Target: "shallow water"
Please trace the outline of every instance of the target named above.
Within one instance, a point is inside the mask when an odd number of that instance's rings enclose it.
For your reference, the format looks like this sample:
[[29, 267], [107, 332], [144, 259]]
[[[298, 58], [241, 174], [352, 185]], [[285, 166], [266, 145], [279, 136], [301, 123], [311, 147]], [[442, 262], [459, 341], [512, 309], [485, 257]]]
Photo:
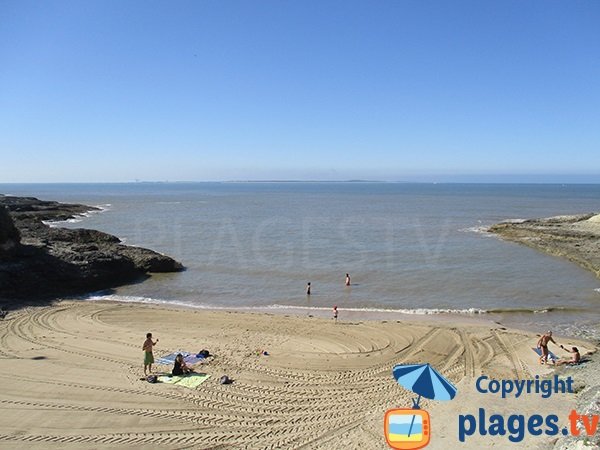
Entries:
[[[187, 266], [187, 272], [154, 276], [146, 282], [118, 288], [111, 298], [130, 300], [156, 300], [196, 306], [277, 308], [283, 306], [350, 309], [376, 311], [395, 310], [415, 314], [443, 312], [483, 313], [504, 323], [537, 329], [547, 328], [598, 337], [600, 282], [594, 275], [563, 259], [552, 257], [482, 232], [485, 227], [503, 220], [600, 211], [600, 185], [491, 185], [372, 183], [134, 183], [130, 184], [106, 184], [0, 185], [0, 192], [56, 200], [105, 206], [106, 211], [65, 226], [96, 228], [119, 236], [128, 244], [149, 247], [177, 258]], [[352, 276], [352, 287], [343, 286], [346, 272]], [[312, 296], [304, 295], [307, 281], [312, 283]]]

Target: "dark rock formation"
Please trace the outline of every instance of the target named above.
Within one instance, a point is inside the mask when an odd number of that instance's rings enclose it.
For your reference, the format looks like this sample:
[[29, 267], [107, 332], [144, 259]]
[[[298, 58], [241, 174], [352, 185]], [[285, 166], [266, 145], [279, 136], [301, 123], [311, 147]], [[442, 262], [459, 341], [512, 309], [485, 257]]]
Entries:
[[13, 256], [19, 247], [20, 241], [20, 234], [13, 222], [6, 207], [0, 207], [0, 258]]
[[53, 228], [42, 222], [66, 220], [96, 209], [88, 206], [48, 202], [26, 197], [8, 197], [0, 195], [0, 298], [49, 298], [67, 295], [76, 295], [117, 286], [142, 279], [149, 272], [173, 272], [185, 270], [181, 264], [169, 257], [147, 249], [123, 245], [117, 237], [97, 230]]

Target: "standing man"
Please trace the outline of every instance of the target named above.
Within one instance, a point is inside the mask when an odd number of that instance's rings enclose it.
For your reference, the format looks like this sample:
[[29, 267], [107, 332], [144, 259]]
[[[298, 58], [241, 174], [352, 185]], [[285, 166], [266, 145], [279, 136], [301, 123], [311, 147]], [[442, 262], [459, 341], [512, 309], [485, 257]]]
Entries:
[[537, 344], [541, 351], [541, 355], [539, 359], [540, 364], [547, 363], [549, 354], [548, 343], [552, 342], [557, 345], [558, 345], [552, 337], [552, 331], [546, 331], [548, 332], [541, 336]]
[[152, 338], [152, 333], [147, 333], [145, 342], [142, 347], [144, 354], [144, 373], [146, 377], [147, 372], [152, 373], [152, 365], [154, 362], [153, 351], [153, 347], [157, 344], [159, 340], [157, 339], [153, 343]]
[[311, 283], [309, 282], [308, 281], [306, 289], [306, 293], [307, 295], [311, 295]]
[[348, 273], [346, 273], [345, 282], [345, 286], [349, 286], [351, 285], [351, 281], [350, 277]]

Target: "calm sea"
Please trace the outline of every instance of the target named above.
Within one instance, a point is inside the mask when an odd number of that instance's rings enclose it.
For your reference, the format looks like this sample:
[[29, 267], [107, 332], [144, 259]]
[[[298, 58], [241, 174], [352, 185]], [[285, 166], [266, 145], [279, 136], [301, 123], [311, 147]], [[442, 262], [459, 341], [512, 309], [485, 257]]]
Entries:
[[[145, 282], [115, 289], [107, 298], [135, 301], [169, 302], [199, 307], [264, 308], [292, 307], [302, 312], [329, 310], [335, 304], [342, 310], [362, 310], [390, 314], [383, 309], [415, 314], [452, 312], [483, 315], [507, 324], [539, 329], [551, 327], [559, 331], [598, 337], [600, 318], [600, 281], [594, 275], [565, 260], [545, 255], [523, 246], [501, 240], [481, 231], [487, 226], [505, 220], [600, 211], [600, 185], [522, 185], [366, 183], [133, 183], [129, 184], [58, 184], [0, 185], [0, 193], [103, 206], [106, 210], [65, 226], [95, 228], [121, 237], [127, 244], [148, 247], [175, 257], [187, 266], [187, 272], [154, 276]], [[352, 287], [344, 287], [345, 273], [351, 274]], [[304, 293], [308, 281], [313, 285], [310, 299]]]

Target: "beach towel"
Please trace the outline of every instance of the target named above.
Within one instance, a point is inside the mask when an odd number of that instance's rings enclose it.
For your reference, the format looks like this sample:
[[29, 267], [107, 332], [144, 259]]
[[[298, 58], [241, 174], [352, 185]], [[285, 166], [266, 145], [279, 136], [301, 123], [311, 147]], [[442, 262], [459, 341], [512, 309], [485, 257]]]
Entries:
[[[558, 357], [553, 353], [550, 350], [548, 354], [548, 359], [551, 360], [555, 361], [554, 362], [558, 361]], [[541, 349], [536, 347], [537, 348], [532, 348], [532, 349], [537, 355], [541, 357], [542, 355]]]
[[196, 388], [209, 378], [210, 376], [209, 374], [201, 373], [190, 373], [192, 374], [177, 376], [170, 376], [162, 375], [158, 377], [158, 381], [164, 383], [187, 387], [192, 389]]
[[204, 361], [205, 358], [199, 357], [195, 354], [188, 352], [178, 351], [161, 357], [155, 362], [158, 364], [169, 365], [173, 365], [176, 357], [180, 352], [183, 357], [186, 364], [189, 365], [193, 365]]
[[570, 363], [565, 366], [575, 369], [579, 368], [586, 365], [586, 363], [590, 361], [588, 358], [583, 357], [578, 363]]

